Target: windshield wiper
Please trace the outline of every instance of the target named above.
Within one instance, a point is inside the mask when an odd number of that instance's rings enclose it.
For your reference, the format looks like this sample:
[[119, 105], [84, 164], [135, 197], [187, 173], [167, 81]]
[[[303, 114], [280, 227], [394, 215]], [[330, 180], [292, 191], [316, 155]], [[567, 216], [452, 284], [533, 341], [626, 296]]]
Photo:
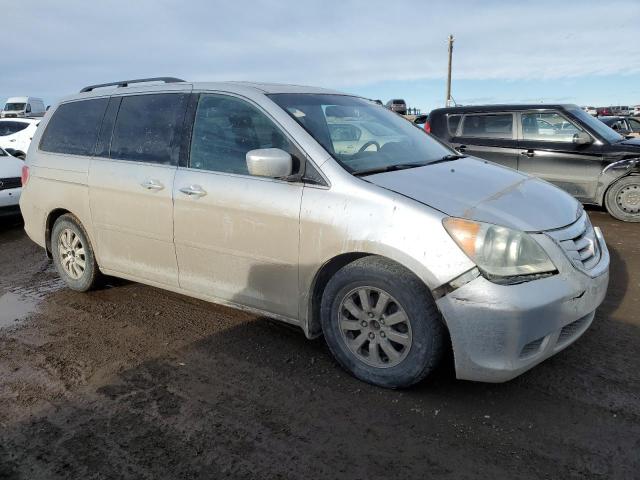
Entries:
[[431, 165], [450, 161], [458, 160], [459, 159], [466, 158], [466, 155], [460, 154], [450, 154], [442, 157], [436, 160], [432, 161], [427, 164]]
[[361, 170], [356, 170], [351, 173], [355, 176], [363, 176], [377, 173], [381, 173], [399, 170], [414, 168], [424, 166], [429, 164], [429, 162], [416, 162], [412, 163], [405, 163], [388, 165], [384, 166]]

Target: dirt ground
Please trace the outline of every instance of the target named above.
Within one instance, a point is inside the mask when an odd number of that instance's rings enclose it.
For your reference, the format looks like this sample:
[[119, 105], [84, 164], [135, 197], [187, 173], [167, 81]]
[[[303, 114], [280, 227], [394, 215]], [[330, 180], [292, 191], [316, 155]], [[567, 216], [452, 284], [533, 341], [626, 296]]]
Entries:
[[454, 380], [449, 362], [434, 376], [411, 390], [390, 391], [360, 383], [336, 366], [322, 340], [308, 342], [301, 332], [272, 321], [134, 283], [117, 281], [101, 290], [82, 295], [63, 288], [51, 265], [15, 222], [0, 222], [0, 479], [75, 479], [308, 478], [312, 479], [515, 478], [640, 478], [640, 225], [618, 223], [597, 209], [590, 214], [606, 235], [612, 256], [611, 287], [591, 329], [573, 346], [509, 383], [493, 385]]

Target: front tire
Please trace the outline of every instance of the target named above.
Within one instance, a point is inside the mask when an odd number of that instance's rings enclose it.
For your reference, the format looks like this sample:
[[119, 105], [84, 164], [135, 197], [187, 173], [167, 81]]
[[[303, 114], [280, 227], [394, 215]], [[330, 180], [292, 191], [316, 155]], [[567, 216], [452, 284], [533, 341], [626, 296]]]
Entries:
[[332, 277], [324, 291], [321, 307], [321, 317], [324, 336], [333, 355], [342, 366], [356, 377], [371, 384], [389, 388], [407, 387], [421, 381], [435, 369], [443, 354], [446, 336], [444, 324], [433, 300], [425, 286], [417, 277], [400, 265], [382, 257], [371, 256], [359, 259], [345, 266]]
[[609, 213], [614, 217], [619, 220], [627, 222], [640, 222], [640, 176], [636, 175], [630, 175], [618, 180], [609, 187], [605, 197], [605, 205]]
[[69, 288], [76, 291], [85, 292], [96, 287], [101, 277], [92, 247], [84, 229], [76, 217], [70, 214], [65, 214], [58, 218], [54, 225], [51, 236], [51, 251], [56, 269]]

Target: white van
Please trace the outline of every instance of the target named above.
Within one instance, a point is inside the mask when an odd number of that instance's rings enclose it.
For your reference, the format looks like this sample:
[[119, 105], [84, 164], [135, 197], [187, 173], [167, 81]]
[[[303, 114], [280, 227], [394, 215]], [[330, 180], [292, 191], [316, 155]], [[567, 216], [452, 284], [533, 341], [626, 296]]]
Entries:
[[24, 117], [43, 116], [46, 110], [42, 99], [33, 97], [10, 97], [5, 104], [3, 109], [0, 113], [0, 118], [11, 118]]

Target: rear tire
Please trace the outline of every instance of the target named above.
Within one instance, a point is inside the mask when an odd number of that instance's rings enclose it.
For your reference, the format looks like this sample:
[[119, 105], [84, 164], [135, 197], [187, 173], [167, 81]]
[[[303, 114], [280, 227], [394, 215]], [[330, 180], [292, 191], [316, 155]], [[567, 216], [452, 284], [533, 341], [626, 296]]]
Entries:
[[636, 175], [629, 175], [618, 180], [609, 187], [605, 196], [605, 205], [609, 213], [616, 219], [627, 222], [640, 222], [640, 176]]
[[72, 290], [83, 292], [93, 289], [97, 286], [101, 277], [92, 247], [85, 231], [78, 219], [71, 214], [65, 214], [58, 218], [54, 224], [51, 236], [51, 252], [55, 266], [60, 276]]
[[372, 384], [389, 388], [408, 387], [422, 380], [434, 370], [441, 360], [445, 345], [446, 331], [434, 301], [423, 283], [412, 273], [396, 263], [382, 257], [371, 256], [359, 259], [345, 266], [330, 279], [323, 294], [321, 306], [321, 318], [324, 335], [331, 352], [340, 364], [357, 378]]

